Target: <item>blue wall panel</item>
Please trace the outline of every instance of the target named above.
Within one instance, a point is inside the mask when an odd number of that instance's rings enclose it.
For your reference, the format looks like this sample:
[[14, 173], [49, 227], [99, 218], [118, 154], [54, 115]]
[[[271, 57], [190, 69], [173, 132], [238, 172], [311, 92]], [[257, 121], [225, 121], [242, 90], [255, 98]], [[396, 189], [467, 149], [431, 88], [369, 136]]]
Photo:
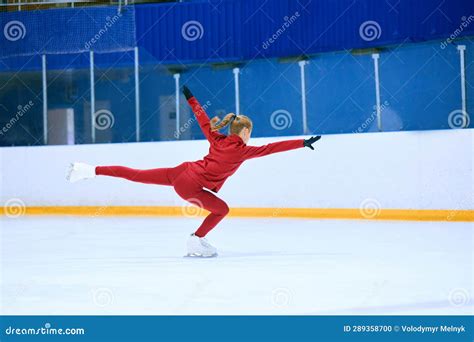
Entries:
[[145, 48], [155, 57], [157, 62], [166, 63], [184, 63], [196, 61], [207, 62], [222, 61], [222, 58], [229, 59], [241, 59], [240, 52], [240, 36], [236, 34], [239, 30], [238, 19], [238, 4], [231, 2], [223, 2], [216, 6], [211, 3], [167, 4], [154, 4], [136, 7], [137, 24], [137, 39], [138, 45]]
[[[365, 48], [410, 42], [416, 42], [447, 37], [460, 28], [464, 19], [474, 22], [474, 1], [466, 0], [436, 1], [427, 0], [417, 1], [416, 6], [410, 1], [395, 2], [372, 0], [301, 0], [297, 1], [285, 0], [253, 1], [240, 0], [230, 1], [211, 1], [205, 2], [137, 6], [136, 13], [138, 44], [150, 52], [161, 63], [213, 62], [300, 55], [357, 48]], [[189, 39], [184, 38], [182, 28], [193, 21], [196, 34]], [[474, 24], [464, 26], [456, 36], [474, 35]]]
[[[169, 64], [222, 62], [305, 55], [331, 51], [372, 47], [445, 38], [455, 33], [457, 38], [474, 34], [474, 1], [468, 0], [420, 0], [414, 5], [412, 1], [346, 0], [272, 0], [262, 1], [237, 0], [231, 1], [212, 0], [203, 2], [148, 4], [127, 7], [116, 22], [102, 34], [100, 30], [117, 14], [117, 7], [98, 7], [0, 13], [0, 26], [4, 27], [13, 20], [22, 22], [26, 30], [23, 38], [11, 42], [0, 34], [0, 57], [23, 54], [42, 54], [80, 53], [89, 51], [106, 52], [130, 49], [137, 45], [148, 52], [151, 58], [143, 62]], [[63, 55], [48, 64], [50, 69], [60, 69], [67, 65], [78, 68], [87, 66], [79, 60], [72, 63]], [[0, 69], [21, 68], [21, 63], [16, 62], [0, 63]], [[101, 37], [93, 44], [88, 44], [99, 32]], [[113, 57], [109, 63], [114, 64]]]

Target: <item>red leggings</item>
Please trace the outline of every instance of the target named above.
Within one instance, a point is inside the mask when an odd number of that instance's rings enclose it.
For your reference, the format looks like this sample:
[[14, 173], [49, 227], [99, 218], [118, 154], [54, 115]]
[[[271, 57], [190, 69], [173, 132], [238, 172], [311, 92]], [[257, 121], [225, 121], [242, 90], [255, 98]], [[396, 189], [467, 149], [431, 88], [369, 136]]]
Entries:
[[119, 166], [100, 166], [96, 167], [96, 175], [102, 175], [123, 178], [128, 180], [142, 183], [162, 185], [173, 186], [177, 194], [182, 198], [193, 204], [210, 211], [210, 213], [205, 219], [195, 233], [199, 237], [203, 237], [219, 223], [229, 212], [229, 208], [225, 202], [210, 192], [206, 190], [195, 180], [189, 174], [187, 162], [173, 168], [161, 168], [145, 170], [140, 170]]

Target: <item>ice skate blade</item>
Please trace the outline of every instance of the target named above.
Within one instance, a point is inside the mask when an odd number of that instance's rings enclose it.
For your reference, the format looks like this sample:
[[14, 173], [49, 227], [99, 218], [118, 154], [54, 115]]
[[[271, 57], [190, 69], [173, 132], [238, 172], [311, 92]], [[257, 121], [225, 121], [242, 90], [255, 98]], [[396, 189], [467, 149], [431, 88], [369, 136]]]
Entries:
[[189, 253], [183, 257], [188, 258], [213, 258], [218, 256], [218, 254], [216, 253], [208, 255], [199, 254], [195, 253]]

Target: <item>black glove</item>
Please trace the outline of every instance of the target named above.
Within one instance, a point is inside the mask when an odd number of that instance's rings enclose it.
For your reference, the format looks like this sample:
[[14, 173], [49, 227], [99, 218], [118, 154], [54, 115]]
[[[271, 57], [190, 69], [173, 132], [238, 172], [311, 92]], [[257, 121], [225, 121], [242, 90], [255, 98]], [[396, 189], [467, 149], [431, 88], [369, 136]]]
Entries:
[[315, 136], [308, 139], [305, 139], [303, 143], [303, 146], [308, 147], [312, 150], [314, 150], [314, 147], [311, 145], [321, 139], [321, 136]]
[[183, 86], [182, 89], [182, 91], [186, 99], [187, 100], [188, 100], [193, 97], [193, 95], [187, 86]]

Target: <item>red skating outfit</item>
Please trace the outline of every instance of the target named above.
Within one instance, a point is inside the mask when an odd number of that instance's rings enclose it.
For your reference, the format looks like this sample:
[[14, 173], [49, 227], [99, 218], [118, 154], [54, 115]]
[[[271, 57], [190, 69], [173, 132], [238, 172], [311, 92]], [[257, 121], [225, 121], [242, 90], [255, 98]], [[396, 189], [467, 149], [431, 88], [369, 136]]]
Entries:
[[173, 186], [177, 194], [184, 199], [209, 211], [209, 214], [195, 233], [199, 237], [203, 237], [211, 230], [227, 215], [229, 208], [225, 202], [212, 193], [204, 189], [205, 188], [217, 193], [228, 177], [235, 173], [242, 163], [248, 159], [260, 157], [274, 153], [287, 151], [304, 147], [302, 139], [291, 140], [273, 143], [258, 147], [247, 146], [239, 136], [234, 134], [228, 136], [215, 131], [211, 131], [210, 120], [196, 98], [192, 97], [188, 100], [203, 132], [210, 144], [209, 153], [201, 160], [190, 162], [185, 162], [173, 168], [161, 168], [146, 170], [140, 170], [117, 166], [96, 166], [96, 175], [100, 175], [124, 178], [132, 181], [150, 184]]

